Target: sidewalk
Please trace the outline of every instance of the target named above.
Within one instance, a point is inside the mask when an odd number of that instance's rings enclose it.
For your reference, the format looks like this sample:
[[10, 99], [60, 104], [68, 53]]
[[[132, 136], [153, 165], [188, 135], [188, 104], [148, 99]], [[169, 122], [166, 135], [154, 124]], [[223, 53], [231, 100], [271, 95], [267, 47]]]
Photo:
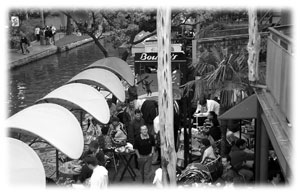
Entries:
[[[55, 41], [56, 45], [40, 45], [40, 42], [35, 41], [31, 42], [31, 46], [27, 49], [29, 49], [30, 53], [26, 54], [27, 55], [22, 54], [21, 50], [11, 49], [10, 48], [8, 53], [9, 55], [9, 68], [13, 68], [15, 67], [24, 65], [30, 62], [32, 62], [43, 58], [47, 56], [55, 54], [59, 52], [63, 52], [89, 42], [93, 41], [91, 37], [87, 36], [77, 36], [73, 35], [67, 36], [66, 37], [64, 33], [57, 33], [55, 36]], [[108, 34], [103, 34], [103, 36], [110, 35]]]

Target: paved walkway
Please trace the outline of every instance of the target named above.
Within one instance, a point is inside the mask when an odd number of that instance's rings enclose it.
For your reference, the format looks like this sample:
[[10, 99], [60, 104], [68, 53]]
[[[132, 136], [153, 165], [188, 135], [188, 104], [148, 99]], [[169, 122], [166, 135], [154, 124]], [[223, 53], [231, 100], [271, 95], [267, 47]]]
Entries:
[[[25, 63], [26, 63], [30, 62], [39, 58], [45, 57], [46, 55], [50, 55], [56, 52], [57, 50], [57, 46], [53, 45], [40, 45], [40, 42], [35, 41], [34, 40], [28, 48], [30, 52], [25, 55], [23, 54], [22, 53], [21, 49], [17, 50], [18, 49], [9, 49], [9, 62], [10, 68], [13, 67], [17, 66], [22, 65]], [[64, 37], [64, 33], [57, 33], [55, 37], [55, 42], [63, 37]]]
[[[9, 55], [9, 68], [14, 68], [14, 67], [23, 65], [40, 59], [58, 52], [62, 52], [66, 50], [65, 48], [68, 47], [68, 49], [81, 45], [88, 42], [92, 41], [92, 38], [82, 40], [78, 40], [74, 42], [69, 43], [69, 44], [58, 47], [55, 45], [40, 45], [40, 42], [34, 41], [30, 43], [32, 44], [28, 48], [30, 52], [24, 55], [21, 50], [22, 49], [16, 50], [18, 49], [9, 49], [8, 53]], [[55, 36], [55, 42], [64, 37], [66, 35], [63, 33], [57, 33]]]

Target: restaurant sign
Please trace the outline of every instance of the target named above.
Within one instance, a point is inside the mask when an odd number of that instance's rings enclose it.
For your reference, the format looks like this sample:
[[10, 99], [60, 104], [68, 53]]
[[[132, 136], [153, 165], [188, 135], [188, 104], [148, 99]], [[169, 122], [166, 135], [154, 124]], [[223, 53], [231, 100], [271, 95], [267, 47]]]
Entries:
[[[158, 54], [156, 53], [136, 53], [135, 56], [135, 62], [149, 62], [154, 61], [152, 62], [157, 62], [158, 56]], [[186, 61], [185, 56], [185, 54], [180, 52], [176, 53], [171, 53], [171, 61], [174, 62], [184, 62]]]

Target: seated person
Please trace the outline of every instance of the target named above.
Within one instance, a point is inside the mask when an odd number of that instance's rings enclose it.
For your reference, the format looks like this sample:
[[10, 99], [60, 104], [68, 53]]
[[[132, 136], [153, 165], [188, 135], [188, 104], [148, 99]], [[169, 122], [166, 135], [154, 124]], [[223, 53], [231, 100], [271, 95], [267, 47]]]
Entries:
[[93, 157], [97, 158], [99, 164], [104, 165], [105, 163], [104, 155], [103, 151], [99, 149], [99, 145], [97, 141], [93, 141], [89, 144], [89, 148], [86, 152], [85, 151], [81, 157], [81, 159], [84, 159], [88, 157]]
[[91, 176], [93, 172], [93, 170], [88, 167], [86, 163], [86, 161], [84, 158], [83, 162], [84, 160], [84, 165], [83, 165], [80, 173], [77, 179], [77, 183], [84, 183], [85, 185], [87, 178], [88, 180]]
[[209, 132], [211, 136], [212, 136], [215, 141], [220, 140], [221, 138], [221, 132], [220, 125], [218, 120], [217, 115], [214, 111], [210, 111], [207, 118], [208, 118], [210, 123], [211, 123], [211, 126], [209, 128]]
[[102, 129], [102, 136], [101, 134], [98, 138], [98, 141], [100, 148], [104, 150], [109, 149], [113, 148], [112, 147], [112, 140], [110, 136], [108, 134], [109, 126], [105, 125], [104, 125]]
[[273, 170], [269, 172], [269, 174], [268, 179], [270, 183], [274, 186], [281, 185], [279, 184], [283, 182], [282, 181], [281, 172], [279, 171]]
[[246, 161], [250, 160], [254, 160], [254, 153], [250, 153], [245, 151], [246, 147], [246, 141], [242, 139], [237, 139], [234, 146], [232, 147], [230, 152], [229, 155], [230, 156], [232, 161], [231, 162], [234, 169], [241, 175], [245, 178], [245, 180], [249, 181], [251, 180], [253, 176], [253, 172], [246, 166]]
[[239, 175], [238, 174], [233, 168], [231, 164], [231, 159], [229, 155], [224, 155], [226, 156], [222, 156], [221, 160], [223, 168], [221, 177], [215, 182], [218, 183], [218, 182], [227, 184], [228, 183], [242, 183], [243, 181], [243, 177]]
[[89, 181], [89, 188], [97, 190], [95, 189], [107, 188], [108, 182], [108, 172], [106, 168], [102, 165], [98, 164], [97, 160], [93, 157], [89, 157], [86, 159], [86, 163], [89, 168], [93, 171]]
[[113, 143], [119, 145], [125, 145], [126, 143], [127, 137], [127, 133], [124, 128], [124, 125], [120, 122], [118, 117], [112, 117], [111, 119], [111, 123], [109, 127], [108, 134], [111, 138]]
[[211, 145], [210, 141], [208, 139], [204, 138], [201, 141], [201, 143], [204, 147], [205, 150], [204, 150], [201, 162], [199, 163], [205, 164], [205, 160], [208, 158], [212, 159], [216, 159], [216, 156], [212, 146]]

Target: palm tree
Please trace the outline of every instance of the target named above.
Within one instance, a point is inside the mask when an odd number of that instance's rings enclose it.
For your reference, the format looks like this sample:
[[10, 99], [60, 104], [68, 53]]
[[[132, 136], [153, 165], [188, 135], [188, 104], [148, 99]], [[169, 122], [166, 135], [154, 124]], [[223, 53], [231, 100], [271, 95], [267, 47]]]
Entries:
[[[196, 80], [192, 80], [183, 85], [185, 95], [190, 92], [188, 92], [194, 85], [195, 87], [193, 102], [198, 101], [202, 95], [207, 95], [211, 98], [218, 97], [220, 100], [220, 114], [221, 114], [239, 102], [248, 95], [251, 89], [248, 79], [248, 65], [247, 63], [248, 53], [245, 47], [238, 49], [238, 52], [230, 50], [228, 47], [224, 47], [219, 43], [216, 42], [209, 50], [202, 47], [201, 50], [198, 62], [188, 66], [194, 70], [194, 76], [200, 77]], [[221, 149], [221, 154], [225, 154], [225, 144], [227, 128], [228, 123], [223, 121], [221, 123], [222, 138]]]

